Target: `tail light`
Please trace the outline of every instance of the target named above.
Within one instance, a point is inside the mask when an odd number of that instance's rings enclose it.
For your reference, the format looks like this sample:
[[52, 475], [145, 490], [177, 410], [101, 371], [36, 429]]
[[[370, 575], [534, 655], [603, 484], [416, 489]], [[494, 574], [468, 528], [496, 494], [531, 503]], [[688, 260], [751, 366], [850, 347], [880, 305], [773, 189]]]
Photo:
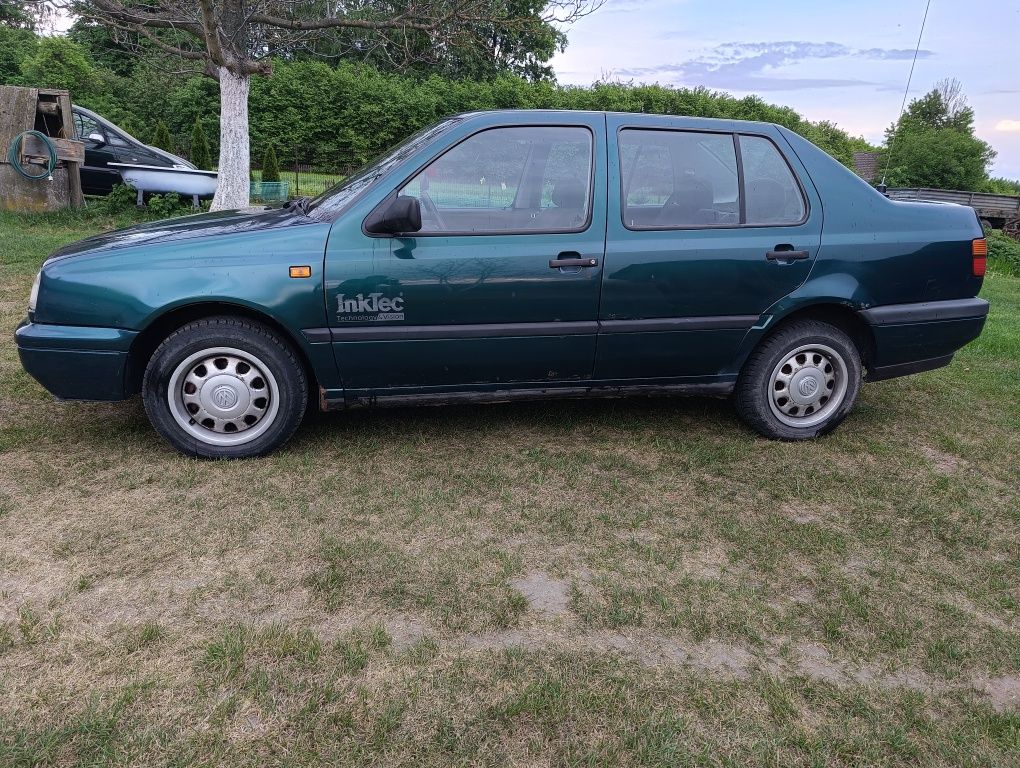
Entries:
[[972, 272], [975, 277], [982, 277], [986, 274], [987, 258], [987, 240], [983, 238], [972, 240]]

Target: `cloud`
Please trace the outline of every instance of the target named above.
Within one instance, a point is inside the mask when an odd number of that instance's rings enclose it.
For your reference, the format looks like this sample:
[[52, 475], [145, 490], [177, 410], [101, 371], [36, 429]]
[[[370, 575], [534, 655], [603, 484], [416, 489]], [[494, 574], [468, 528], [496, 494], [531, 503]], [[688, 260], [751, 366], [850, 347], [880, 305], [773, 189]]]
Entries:
[[995, 131], [1008, 132], [1020, 132], [1020, 120], [1003, 119], [997, 122], [995, 126]]
[[[776, 69], [805, 61], [844, 58], [853, 58], [882, 61], [909, 60], [914, 56], [914, 50], [874, 48], [859, 49], [832, 42], [781, 41], [775, 42], [723, 43], [697, 57], [676, 63], [666, 63], [654, 66], [618, 70], [617, 75], [639, 79], [663, 78], [673, 82], [692, 86], [701, 85], [712, 88], [759, 91], [875, 85], [869, 81], [851, 78], [784, 77], [772, 74]], [[928, 58], [934, 54], [930, 50], [920, 50], [918, 58]]]

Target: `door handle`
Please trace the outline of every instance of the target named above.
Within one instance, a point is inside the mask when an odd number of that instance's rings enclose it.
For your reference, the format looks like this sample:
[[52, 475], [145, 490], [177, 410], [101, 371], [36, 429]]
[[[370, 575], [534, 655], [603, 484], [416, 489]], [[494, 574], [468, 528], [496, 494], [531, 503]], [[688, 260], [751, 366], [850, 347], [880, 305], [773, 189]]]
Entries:
[[804, 260], [810, 257], [809, 251], [805, 250], [794, 250], [793, 246], [788, 244], [775, 245], [775, 248], [766, 252], [766, 259], [770, 261], [789, 261]]
[[588, 268], [597, 266], [599, 261], [595, 258], [582, 257], [578, 252], [562, 252], [554, 259], [550, 259], [548, 263], [550, 268], [573, 267], [584, 267]]

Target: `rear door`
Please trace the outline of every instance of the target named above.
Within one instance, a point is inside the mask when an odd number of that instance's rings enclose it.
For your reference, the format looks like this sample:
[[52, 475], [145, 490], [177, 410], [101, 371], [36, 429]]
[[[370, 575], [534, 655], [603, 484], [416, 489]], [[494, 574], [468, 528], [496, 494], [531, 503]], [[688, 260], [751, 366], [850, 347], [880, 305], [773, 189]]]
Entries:
[[412, 236], [381, 238], [363, 234], [342, 246], [332, 238], [327, 253], [327, 300], [334, 350], [349, 396], [500, 386], [555, 386], [591, 378], [594, 367], [598, 304], [605, 242], [606, 160], [603, 116], [578, 114], [557, 118], [556, 124], [520, 124], [485, 127], [452, 139], [450, 147], [399, 183], [393, 191], [419, 199], [424, 226]]
[[609, 117], [610, 173], [606, 267], [601, 306], [596, 378], [605, 380], [697, 377], [702, 380], [727, 374], [743, 336], [770, 306], [805, 281], [820, 244], [822, 214], [820, 202], [805, 173], [778, 133], [766, 129], [741, 132], [740, 123], [732, 123], [733, 129], [702, 129], [696, 121], [673, 120], [651, 127], [620, 114]]

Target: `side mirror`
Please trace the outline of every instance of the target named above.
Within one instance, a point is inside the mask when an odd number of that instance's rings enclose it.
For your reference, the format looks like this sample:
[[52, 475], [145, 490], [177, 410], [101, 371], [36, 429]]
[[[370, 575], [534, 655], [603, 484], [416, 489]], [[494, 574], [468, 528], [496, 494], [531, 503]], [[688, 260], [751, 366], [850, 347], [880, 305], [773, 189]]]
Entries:
[[101, 134], [97, 132], [92, 132], [94, 133], [89, 134], [87, 138], [88, 141], [93, 142], [100, 146], [106, 143], [105, 137]]
[[365, 229], [368, 233], [393, 235], [420, 231], [422, 224], [420, 203], [416, 197], [404, 195], [397, 195], [376, 208], [365, 220]]

